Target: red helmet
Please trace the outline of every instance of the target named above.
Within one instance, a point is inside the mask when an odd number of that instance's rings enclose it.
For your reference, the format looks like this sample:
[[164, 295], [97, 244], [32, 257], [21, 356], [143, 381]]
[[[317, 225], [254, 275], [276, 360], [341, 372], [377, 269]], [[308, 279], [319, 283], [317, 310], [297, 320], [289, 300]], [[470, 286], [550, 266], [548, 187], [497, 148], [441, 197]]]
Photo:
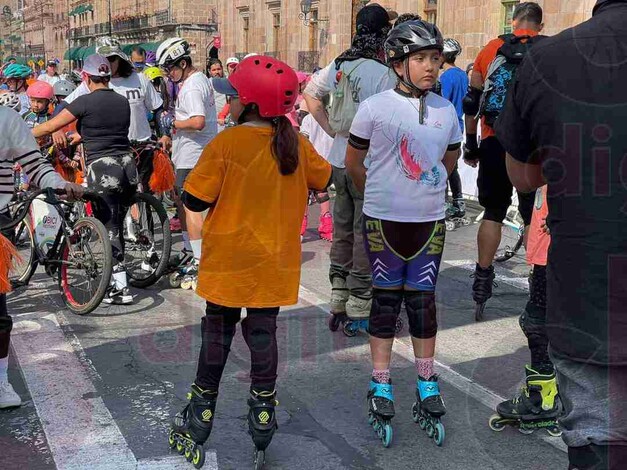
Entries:
[[45, 99], [52, 100], [54, 96], [54, 91], [52, 86], [46, 82], [38, 80], [28, 87], [27, 92], [26, 91], [28, 97], [33, 98]]
[[231, 85], [236, 89], [241, 103], [245, 105], [252, 103], [257, 104], [261, 117], [275, 117], [284, 115], [291, 111], [295, 104], [298, 94], [299, 83], [296, 73], [289, 65], [272, 57], [256, 55], [241, 61], [237, 68], [228, 78]]

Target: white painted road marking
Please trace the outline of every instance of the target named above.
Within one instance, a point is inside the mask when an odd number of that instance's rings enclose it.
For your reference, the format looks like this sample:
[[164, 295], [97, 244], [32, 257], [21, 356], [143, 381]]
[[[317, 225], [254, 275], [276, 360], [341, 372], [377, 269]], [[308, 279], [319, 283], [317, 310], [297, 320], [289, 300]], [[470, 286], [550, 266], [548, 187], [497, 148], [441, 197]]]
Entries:
[[[438, 361], [435, 361], [440, 377], [445, 381], [467, 395], [486, 406], [491, 410], [495, 410], [497, 405], [501, 402], [506, 401], [504, 397], [474, 381], [460, 374], [447, 365]], [[301, 285], [300, 288], [299, 297], [327, 314], [328, 314], [328, 301], [326, 301], [316, 293]], [[414, 355], [412, 346], [400, 340], [394, 341], [394, 352], [414, 364]], [[538, 437], [545, 442], [566, 453], [568, 449], [561, 439], [549, 436], [543, 433]]]
[[[495, 281], [498, 283], [503, 283], [524, 291], [529, 291], [528, 278], [526, 277], [513, 277], [502, 274], [497, 267], [495, 270]], [[476, 262], [472, 260], [442, 260], [442, 263], [446, 264], [452, 267], [458, 267], [471, 272], [475, 271]]]
[[[61, 470], [69, 470], [89, 468], [95, 470], [118, 470], [189, 469], [190, 465], [180, 456], [166, 456], [159, 458], [137, 460], [104, 402], [98, 394], [89, 374], [78, 357], [85, 354], [77, 338], [68, 340], [61, 329], [55, 314], [49, 314], [33, 320], [17, 321], [12, 336], [12, 346], [42, 425], [56, 466]], [[216, 452], [207, 450], [207, 462], [204, 468], [218, 470]], [[167, 435], [163, 439], [165, 449]]]

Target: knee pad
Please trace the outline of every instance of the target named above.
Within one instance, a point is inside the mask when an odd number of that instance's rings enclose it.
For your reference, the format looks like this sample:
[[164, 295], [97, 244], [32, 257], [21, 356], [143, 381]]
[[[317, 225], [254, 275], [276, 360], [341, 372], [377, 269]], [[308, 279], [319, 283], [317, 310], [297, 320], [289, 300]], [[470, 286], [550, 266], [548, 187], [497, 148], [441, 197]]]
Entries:
[[401, 309], [403, 298], [403, 291], [399, 290], [385, 290], [375, 288], [373, 291], [372, 305], [370, 314], [368, 331], [370, 335], [382, 339], [387, 339], [394, 338], [396, 329], [396, 323]]
[[412, 337], [423, 339], [431, 338], [435, 336], [438, 328], [436, 311], [435, 296], [435, 292], [419, 291], [405, 291], [405, 304], [408, 316], [409, 330]]
[[249, 314], [242, 322], [242, 333], [247, 344], [251, 350], [262, 351], [269, 350], [276, 342], [277, 314], [268, 314], [257, 313]]
[[485, 211], [483, 219], [499, 223], [503, 223], [507, 215], [507, 207], [502, 208], [485, 208]]
[[527, 338], [531, 338], [533, 336], [541, 336], [546, 338], [546, 310], [535, 305], [529, 302], [519, 318], [519, 324], [523, 332]]

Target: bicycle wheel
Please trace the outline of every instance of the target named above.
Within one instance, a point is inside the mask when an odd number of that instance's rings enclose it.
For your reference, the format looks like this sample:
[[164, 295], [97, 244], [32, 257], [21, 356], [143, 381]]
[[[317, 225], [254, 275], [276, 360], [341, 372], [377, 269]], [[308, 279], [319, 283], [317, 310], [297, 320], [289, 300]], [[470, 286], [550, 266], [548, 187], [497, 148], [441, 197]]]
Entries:
[[125, 245], [124, 249], [125, 263], [130, 285], [139, 288], [144, 288], [152, 285], [157, 282], [167, 267], [169, 261], [172, 243], [168, 216], [164, 207], [155, 197], [144, 193], [137, 193], [131, 200], [131, 205], [124, 219], [124, 235]]
[[18, 252], [19, 258], [14, 261], [14, 264], [8, 275], [13, 286], [18, 286], [26, 284], [30, 279], [36, 267], [35, 258], [36, 258], [34, 237], [31, 223], [25, 217], [15, 229], [14, 236], [14, 245]]
[[111, 280], [113, 262], [111, 245], [107, 231], [102, 223], [93, 217], [86, 217], [78, 220], [72, 227], [73, 232], [69, 239], [65, 239], [60, 250], [60, 259], [61, 263], [59, 279], [59, 285], [65, 303], [72, 312], [81, 315], [88, 314], [98, 307], [102, 301]]
[[518, 225], [517, 223], [507, 221], [503, 224], [501, 242], [499, 248], [495, 256], [495, 262], [504, 262], [514, 257], [519, 251], [523, 244], [524, 232], [524, 225]]

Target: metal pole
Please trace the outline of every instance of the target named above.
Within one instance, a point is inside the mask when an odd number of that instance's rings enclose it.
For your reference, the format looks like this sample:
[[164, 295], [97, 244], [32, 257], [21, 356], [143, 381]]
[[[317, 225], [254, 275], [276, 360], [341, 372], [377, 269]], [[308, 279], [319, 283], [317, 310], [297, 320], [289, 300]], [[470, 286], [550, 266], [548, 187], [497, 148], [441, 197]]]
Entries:
[[[70, 17], [68, 13], [67, 18], [67, 29], [66, 33], [67, 37], [68, 53], [68, 72], [71, 73], [72, 67], [72, 62], [70, 58], [71, 40], [71, 36], [70, 32], [71, 30], [70, 25], [71, 27]], [[67, 6], [67, 11], [69, 14], [70, 8], [70, 0], [67, 0], [66, 4]]]
[[45, 37], [44, 16], [44, 1], [40, 1], [41, 11], [40, 10], [41, 15], [40, 17], [41, 21], [42, 37], [43, 55], [43, 59], [44, 63], [47, 63], [46, 58], [46, 52]]
[[108, 0], [108, 26], [109, 36], [113, 35], [112, 34], [112, 0]]

